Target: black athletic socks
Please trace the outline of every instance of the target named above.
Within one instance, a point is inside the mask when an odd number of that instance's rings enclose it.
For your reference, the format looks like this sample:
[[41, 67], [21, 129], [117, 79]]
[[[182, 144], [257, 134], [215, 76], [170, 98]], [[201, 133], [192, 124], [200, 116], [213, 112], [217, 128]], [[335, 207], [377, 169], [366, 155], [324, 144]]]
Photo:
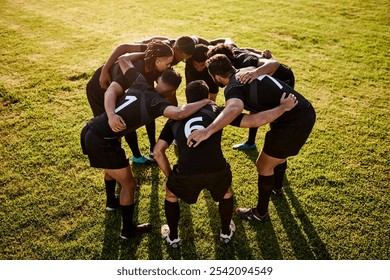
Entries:
[[106, 180], [106, 179], [104, 180], [105, 184], [106, 194], [107, 200], [107, 204], [115, 204], [116, 197], [115, 194], [116, 180]]
[[155, 121], [152, 121], [145, 126], [146, 128], [147, 133], [150, 145], [150, 151], [153, 152], [153, 149], [156, 143], [156, 125]]
[[219, 203], [218, 207], [221, 221], [222, 234], [230, 235], [230, 222], [232, 217], [233, 209], [233, 195], [231, 198], [227, 199], [222, 199]]
[[268, 211], [268, 207], [270, 198], [274, 184], [274, 175], [268, 176], [266, 176], [258, 175], [258, 198], [257, 211], [260, 216], [261, 216], [265, 215]]
[[179, 203], [177, 202], [170, 202], [167, 200], [165, 200], [164, 209], [165, 207], [165, 213], [167, 221], [168, 227], [169, 225], [170, 232], [169, 236], [170, 240], [173, 240], [178, 238], [178, 225], [180, 217], [180, 210]]
[[277, 165], [274, 169], [274, 189], [277, 190], [281, 190], [283, 186], [283, 183], [285, 174], [287, 167], [287, 161], [284, 162], [284, 163]]
[[135, 226], [133, 223], [133, 215], [135, 206], [135, 202], [134, 204], [123, 206], [125, 205], [120, 205], [120, 207], [122, 218], [122, 232], [129, 234], [130, 232], [135, 231]]
[[134, 157], [136, 158], [140, 158], [142, 155], [139, 149], [138, 142], [137, 134], [135, 130], [134, 132], [129, 133], [125, 135], [125, 139], [129, 146], [131, 150]]
[[144, 234], [150, 232], [152, 228], [151, 224], [147, 223], [137, 225], [133, 223], [133, 215], [135, 206], [135, 202], [134, 204], [125, 206], [121, 205], [120, 206], [122, 217], [122, 230], [120, 236], [123, 239], [127, 239]]
[[250, 128], [249, 131], [248, 140], [247, 138], [246, 144], [251, 145], [255, 144], [255, 141], [258, 128]]

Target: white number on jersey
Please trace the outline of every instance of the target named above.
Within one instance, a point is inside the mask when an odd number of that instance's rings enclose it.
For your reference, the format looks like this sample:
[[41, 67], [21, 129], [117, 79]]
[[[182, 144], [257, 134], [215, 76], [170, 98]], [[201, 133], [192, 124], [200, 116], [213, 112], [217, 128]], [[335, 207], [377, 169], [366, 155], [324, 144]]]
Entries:
[[133, 96], [126, 96], [125, 98], [127, 101], [121, 105], [117, 108], [116, 108], [114, 112], [117, 113], [127, 106], [133, 102], [137, 100], [137, 97]]
[[189, 135], [190, 135], [192, 131], [197, 130], [204, 129], [204, 126], [202, 125], [191, 125], [195, 122], [200, 122], [204, 119], [201, 117], [194, 117], [196, 118], [192, 118], [186, 122], [184, 129], [185, 135], [187, 139]]
[[267, 77], [270, 78], [281, 90], [283, 87], [276, 79], [271, 76], [267, 75], [262, 75], [257, 78], [257, 79], [261, 81], [264, 77]]

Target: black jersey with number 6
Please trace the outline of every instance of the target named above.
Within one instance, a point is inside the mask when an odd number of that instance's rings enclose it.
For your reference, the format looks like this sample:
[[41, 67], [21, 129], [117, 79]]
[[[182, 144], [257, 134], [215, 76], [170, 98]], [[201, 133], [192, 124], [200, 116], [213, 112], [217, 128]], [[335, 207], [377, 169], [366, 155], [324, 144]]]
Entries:
[[226, 161], [222, 154], [221, 143], [222, 130], [215, 133], [206, 140], [202, 142], [195, 148], [187, 146], [187, 138], [192, 131], [205, 128], [210, 125], [222, 110], [222, 107], [217, 107], [214, 105], [207, 105], [197, 112], [184, 120], [178, 121], [168, 120], [161, 133], [159, 138], [170, 144], [175, 139], [177, 143], [179, 155], [178, 156], [178, 168], [180, 173], [186, 175], [192, 175], [218, 171], [222, 169], [226, 166]]

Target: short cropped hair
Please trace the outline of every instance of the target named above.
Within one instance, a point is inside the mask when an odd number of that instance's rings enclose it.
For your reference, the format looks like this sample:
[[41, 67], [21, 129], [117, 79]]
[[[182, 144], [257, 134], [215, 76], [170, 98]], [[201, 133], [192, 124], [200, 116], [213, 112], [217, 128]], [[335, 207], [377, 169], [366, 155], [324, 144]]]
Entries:
[[180, 36], [176, 41], [174, 45], [177, 48], [181, 50], [186, 54], [188, 55], [192, 55], [194, 53], [195, 47], [195, 41], [189, 36]]
[[203, 44], [197, 44], [195, 47], [194, 53], [193, 54], [192, 59], [197, 62], [205, 62], [207, 59], [207, 53], [209, 50], [207, 46]]
[[218, 54], [223, 54], [227, 56], [231, 62], [233, 64], [235, 60], [235, 56], [232, 49], [231, 45], [225, 44], [219, 43], [221, 44], [218, 44], [209, 50], [207, 54], [208, 58], [210, 58], [215, 55]]
[[168, 69], [164, 71], [161, 76], [161, 80], [166, 84], [170, 85], [175, 90], [178, 88], [181, 83], [182, 79], [180, 74], [176, 71], [172, 69]]
[[231, 75], [235, 73], [235, 70], [227, 56], [222, 54], [218, 54], [213, 56], [206, 61], [206, 65], [211, 76], [219, 75], [220, 76], [224, 78], [227, 78], [231, 76]]
[[187, 86], [185, 91], [187, 103], [191, 103], [202, 100], [203, 99], [207, 99], [209, 94], [209, 89], [205, 81], [201, 80], [196, 80], [191, 82], [187, 85]]

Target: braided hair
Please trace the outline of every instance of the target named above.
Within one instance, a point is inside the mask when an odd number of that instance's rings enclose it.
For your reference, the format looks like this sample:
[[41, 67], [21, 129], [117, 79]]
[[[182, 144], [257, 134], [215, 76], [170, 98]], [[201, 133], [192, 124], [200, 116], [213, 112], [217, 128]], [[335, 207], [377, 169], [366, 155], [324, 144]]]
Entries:
[[152, 40], [151, 42], [147, 44], [147, 48], [145, 52], [145, 59], [144, 57], [145, 66], [149, 69], [155, 69], [155, 63], [157, 58], [162, 57], [169, 57], [173, 56], [173, 51], [171, 47], [167, 44], [162, 41], [158, 40]]

